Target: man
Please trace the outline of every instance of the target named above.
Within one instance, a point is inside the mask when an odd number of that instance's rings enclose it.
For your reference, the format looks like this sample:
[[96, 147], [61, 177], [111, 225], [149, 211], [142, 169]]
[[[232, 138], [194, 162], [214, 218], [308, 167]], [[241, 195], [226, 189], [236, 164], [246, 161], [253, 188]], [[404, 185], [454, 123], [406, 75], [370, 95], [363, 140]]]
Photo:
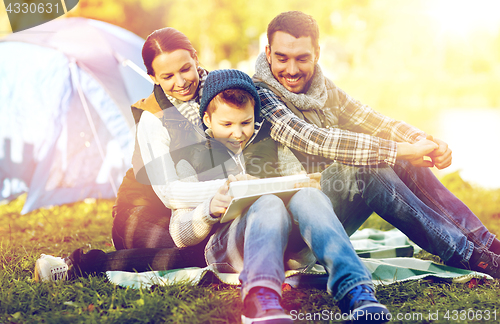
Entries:
[[320, 54], [318, 25], [312, 17], [296, 10], [279, 14], [269, 25], [267, 33], [268, 43], [264, 52], [257, 58], [254, 82], [262, 88], [258, 91], [262, 102], [262, 114], [271, 124], [271, 137], [288, 147], [302, 163], [308, 172], [322, 171], [321, 188], [332, 201], [336, 213], [350, 236], [374, 212], [399, 229], [422, 248], [441, 257], [446, 264], [487, 273], [496, 278], [500, 278], [499, 261], [500, 243], [470, 210], [435, 178], [429, 167], [446, 168], [451, 164], [452, 153], [447, 144], [403, 122], [391, 119], [354, 100], [323, 75], [317, 62]]

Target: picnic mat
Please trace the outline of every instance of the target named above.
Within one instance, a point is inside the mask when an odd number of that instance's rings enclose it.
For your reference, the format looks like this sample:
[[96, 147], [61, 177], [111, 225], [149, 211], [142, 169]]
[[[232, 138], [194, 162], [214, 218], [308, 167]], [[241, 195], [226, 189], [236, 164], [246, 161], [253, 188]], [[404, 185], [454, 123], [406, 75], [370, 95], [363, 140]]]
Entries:
[[[433, 278], [453, 282], [466, 282], [474, 278], [484, 278], [493, 279], [489, 275], [477, 272], [455, 268], [411, 257], [415, 250], [419, 252], [420, 248], [410, 241], [403, 233], [396, 229], [388, 231], [383, 231], [372, 229], [364, 229], [354, 233], [350, 238], [355, 249], [362, 261], [372, 274], [373, 281], [375, 285], [428, 278]], [[239, 274], [231, 273], [220, 273], [210, 266], [203, 268], [187, 268], [164, 271], [152, 271], [139, 273], [119, 271], [107, 271], [107, 277], [110, 282], [123, 287], [138, 288], [148, 288], [154, 285], [168, 285], [178, 283], [187, 283], [198, 284], [204, 282], [217, 282], [237, 286], [241, 283], [238, 281]], [[286, 271], [286, 278], [285, 282], [296, 288], [311, 286], [314, 287], [325, 288], [328, 277], [323, 267], [317, 263], [305, 269]]]

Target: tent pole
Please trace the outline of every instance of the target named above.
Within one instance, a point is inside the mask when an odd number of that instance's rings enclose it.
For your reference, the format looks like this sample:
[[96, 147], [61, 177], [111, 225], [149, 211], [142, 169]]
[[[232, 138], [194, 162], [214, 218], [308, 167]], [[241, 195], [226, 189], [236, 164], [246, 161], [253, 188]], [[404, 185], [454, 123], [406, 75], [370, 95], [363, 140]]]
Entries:
[[113, 53], [113, 54], [118, 61], [120, 63], [124, 66], [127, 66], [153, 84], [154, 83], [147, 73], [138, 66], [132, 61], [123, 57], [123, 56], [118, 53], [114, 52]]
[[65, 0], [61, 0], [62, 5], [64, 13], [65, 15], [67, 13], [67, 9], [66, 5]]
[[[76, 71], [75, 72], [76, 66], [76, 62], [74, 58], [70, 58], [70, 71], [72, 75], [74, 83], [75, 84], [82, 104], [93, 135], [96, 141], [97, 147], [103, 162], [105, 161], [105, 156], [103, 148], [100, 140], [97, 134], [96, 128], [91, 116], [90, 111], [79, 81]], [[108, 175], [108, 179], [110, 183], [115, 196], [117, 196], [117, 189], [115, 184], [109, 173]]]

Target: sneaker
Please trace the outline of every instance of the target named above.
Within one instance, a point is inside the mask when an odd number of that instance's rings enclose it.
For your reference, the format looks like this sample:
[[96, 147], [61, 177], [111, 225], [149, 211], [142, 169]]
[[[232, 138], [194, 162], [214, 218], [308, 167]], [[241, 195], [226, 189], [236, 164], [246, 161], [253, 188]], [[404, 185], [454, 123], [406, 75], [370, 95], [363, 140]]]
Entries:
[[349, 320], [354, 323], [387, 323], [392, 317], [388, 309], [383, 305], [378, 302], [374, 295], [374, 289], [367, 285], [358, 285], [348, 292], [342, 299], [339, 306], [343, 314], [348, 313], [349, 315]]
[[499, 266], [500, 256], [488, 250], [484, 249], [485, 250], [474, 249], [473, 253], [469, 261], [470, 269], [476, 271], [490, 275], [494, 278], [499, 279], [500, 277], [500, 268]]
[[286, 315], [280, 304], [280, 297], [274, 290], [263, 287], [256, 287], [251, 290], [244, 300], [244, 308], [242, 316], [242, 324], [293, 324], [292, 316]]
[[34, 281], [40, 281], [45, 282], [52, 281], [67, 280], [69, 276], [68, 275], [69, 270], [72, 264], [70, 260], [66, 258], [55, 257], [50, 255], [41, 254], [40, 258], [35, 262]]

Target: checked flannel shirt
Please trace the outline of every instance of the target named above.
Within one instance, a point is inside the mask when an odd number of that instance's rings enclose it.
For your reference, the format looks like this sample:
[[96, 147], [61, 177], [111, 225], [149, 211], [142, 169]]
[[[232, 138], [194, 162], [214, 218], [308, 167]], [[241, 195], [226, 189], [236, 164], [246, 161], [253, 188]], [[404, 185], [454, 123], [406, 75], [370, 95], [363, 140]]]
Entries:
[[383, 162], [393, 166], [396, 162], [397, 148], [396, 142], [405, 142], [414, 143], [421, 139], [426, 138], [426, 133], [404, 122], [395, 120], [387, 117], [362, 104], [349, 96], [342, 90], [338, 88], [332, 89], [338, 92], [340, 101], [338, 111], [334, 112], [338, 117], [340, 125], [334, 125], [330, 128], [321, 128], [305, 121], [295, 115], [280, 99], [277, 95], [270, 90], [262, 88], [257, 88], [262, 104], [261, 114], [271, 123], [271, 137], [282, 144], [296, 150], [312, 155], [319, 155], [341, 163], [352, 165], [377, 165]]

